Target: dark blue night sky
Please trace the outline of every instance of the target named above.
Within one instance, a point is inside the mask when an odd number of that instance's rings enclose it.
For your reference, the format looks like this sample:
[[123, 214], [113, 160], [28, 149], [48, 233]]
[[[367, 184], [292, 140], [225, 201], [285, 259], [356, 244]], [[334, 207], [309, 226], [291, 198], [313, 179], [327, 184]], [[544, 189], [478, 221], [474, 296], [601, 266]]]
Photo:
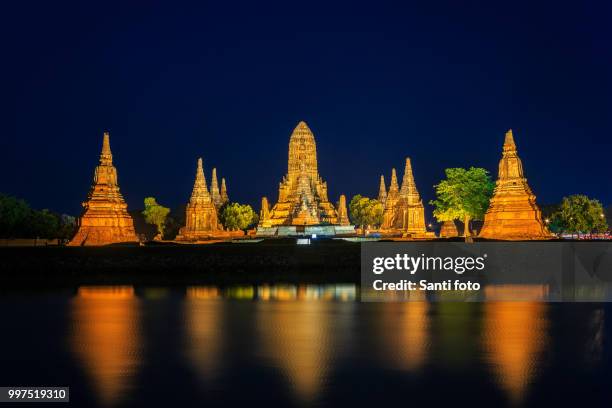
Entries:
[[208, 177], [213, 166], [227, 179], [230, 199], [258, 206], [262, 194], [276, 202], [278, 182], [286, 171], [288, 139], [298, 120], [305, 120], [316, 135], [320, 173], [328, 183], [332, 202], [342, 193], [376, 196], [380, 173], [389, 179], [391, 167], [396, 166], [401, 175], [405, 156], [412, 157], [417, 185], [426, 202], [433, 198], [433, 185], [443, 177], [444, 167], [483, 166], [496, 175], [505, 131], [512, 127], [530, 185], [541, 204], [556, 202], [565, 194], [584, 193], [611, 205], [610, 176], [612, 138], [612, 9], [610, 1], [568, 2], [420, 2], [413, 4], [289, 2], [273, 5], [216, 1], [189, 6], [148, 1], [96, 2], [21, 2], [17, 9], [2, 9], [2, 119], [0, 191], [25, 198], [34, 207], [78, 214], [89, 187], [100, 149], [103, 130], [109, 130], [121, 187], [131, 209], [141, 208], [143, 197], [152, 195], [171, 208], [189, 200], [198, 155], [203, 157]]

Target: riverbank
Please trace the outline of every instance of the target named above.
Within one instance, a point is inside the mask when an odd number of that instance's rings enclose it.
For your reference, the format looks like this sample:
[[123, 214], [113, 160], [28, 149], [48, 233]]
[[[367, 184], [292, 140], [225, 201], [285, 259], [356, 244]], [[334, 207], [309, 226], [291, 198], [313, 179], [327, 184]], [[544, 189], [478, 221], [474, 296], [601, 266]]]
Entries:
[[[261, 241], [219, 242], [200, 245], [163, 243], [152, 243], [145, 246], [131, 245], [118, 245], [102, 247], [69, 247], [59, 246], [37, 247], [0, 247], [0, 288], [31, 287], [72, 287], [82, 285], [123, 285], [168, 286], [297, 283], [329, 284], [360, 282], [360, 243], [342, 240], [322, 239], [311, 240], [310, 245], [297, 245], [295, 239], [270, 239]], [[461, 237], [434, 242], [462, 242]]]
[[320, 283], [359, 282], [360, 244], [336, 240], [315, 241], [310, 245], [296, 245], [294, 239], [288, 240], [271, 240], [248, 244], [230, 243], [220, 243], [201, 245], [170, 245], [87, 247], [32, 247], [0, 248], [0, 283], [2, 287], [31, 286], [57, 287], [90, 284], [179, 285], [205, 284], [276, 283]]

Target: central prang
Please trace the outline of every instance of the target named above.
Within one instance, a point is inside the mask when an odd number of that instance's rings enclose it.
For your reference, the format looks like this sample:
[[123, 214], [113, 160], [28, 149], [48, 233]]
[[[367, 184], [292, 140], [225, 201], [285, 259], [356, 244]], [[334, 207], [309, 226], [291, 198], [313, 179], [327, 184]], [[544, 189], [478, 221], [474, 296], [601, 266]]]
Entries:
[[[327, 183], [323, 181], [318, 172], [316, 145], [314, 135], [305, 122], [301, 121], [292, 132], [289, 143], [288, 170], [279, 185], [278, 201], [271, 210], [267, 210], [267, 198], [262, 199], [262, 211], [257, 231], [257, 235], [290, 235], [304, 233], [309, 234], [304, 227], [310, 227], [308, 231], [325, 235], [335, 235], [339, 233], [353, 233], [353, 228], [346, 228], [350, 224], [346, 215], [346, 199], [340, 199], [338, 211], [328, 199]], [[346, 232], [340, 230], [339, 226], [345, 226]]]

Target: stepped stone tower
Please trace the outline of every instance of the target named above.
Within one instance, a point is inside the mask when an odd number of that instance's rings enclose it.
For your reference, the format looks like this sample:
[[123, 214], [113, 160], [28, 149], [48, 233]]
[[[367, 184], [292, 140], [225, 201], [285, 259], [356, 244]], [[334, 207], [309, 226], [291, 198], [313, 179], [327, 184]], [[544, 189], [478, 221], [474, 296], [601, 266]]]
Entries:
[[380, 175], [380, 180], [379, 191], [377, 200], [381, 203], [383, 203], [382, 204], [384, 208], [387, 196], [387, 195], [384, 177], [384, 175]]
[[417, 237], [423, 236], [427, 233], [425, 225], [424, 211], [424, 207], [416, 186], [413, 175], [410, 158], [406, 158], [406, 162], [401, 189], [397, 193], [397, 178], [395, 172], [392, 173], [392, 183], [388, 193], [383, 218], [382, 230], [387, 230], [401, 232], [406, 235]]
[[214, 204], [217, 209], [220, 208], [223, 203], [221, 195], [219, 189], [216, 168], [213, 168], [212, 171], [210, 191], [211, 197]]
[[346, 203], [346, 197], [343, 193], [339, 198], [338, 207], [338, 224], [346, 226], [350, 225]]
[[223, 227], [218, 220], [216, 208], [207, 187], [201, 158], [199, 158], [197, 164], [196, 176], [193, 189], [190, 200], [186, 207], [186, 225], [180, 229], [176, 239], [178, 241], [196, 241], [217, 238], [223, 238], [231, 236], [229, 232], [223, 231]]
[[498, 178], [492, 199], [484, 218], [484, 223], [479, 235], [480, 237], [512, 240], [531, 239], [545, 239], [550, 238], [550, 234], [543, 222], [540, 210], [536, 203], [536, 198], [530, 188], [524, 175], [522, 163], [517, 154], [517, 150], [512, 131], [510, 129], [505, 136], [502, 157], [499, 164]]
[[328, 201], [327, 183], [322, 180], [318, 173], [316, 147], [314, 135], [305, 122], [301, 121], [294, 130], [290, 138], [288, 161], [288, 171], [279, 185], [279, 194], [278, 201], [271, 210], [269, 218], [260, 222], [259, 228], [268, 228], [276, 226], [334, 224], [338, 224], [338, 217], [335, 207]]
[[120, 192], [117, 176], [117, 171], [113, 164], [113, 158], [110, 146], [109, 133], [104, 131], [102, 150], [99, 163], [94, 172], [94, 179], [86, 201], [82, 203], [84, 210], [78, 222], [78, 230], [68, 245], [73, 246], [92, 246], [123, 242], [138, 242], [134, 227], [133, 220], [127, 211], [127, 206]]
[[221, 203], [224, 204], [229, 201], [226, 184], [225, 178], [222, 178], [221, 183], [221, 189], [220, 193], [221, 199]]

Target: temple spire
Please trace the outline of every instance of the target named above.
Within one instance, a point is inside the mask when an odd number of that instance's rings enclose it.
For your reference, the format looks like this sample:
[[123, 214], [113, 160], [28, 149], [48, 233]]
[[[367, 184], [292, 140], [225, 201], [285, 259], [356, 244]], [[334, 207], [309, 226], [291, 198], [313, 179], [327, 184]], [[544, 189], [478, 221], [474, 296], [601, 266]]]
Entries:
[[411, 162], [411, 160], [408, 156], [406, 159], [405, 167], [400, 194], [400, 196], [408, 200], [409, 204], [415, 204], [420, 202], [420, 196], [416, 187]]
[[220, 207], [222, 203], [222, 201], [219, 189], [217, 175], [216, 168], [212, 169], [211, 181], [210, 192], [212, 199], [215, 204], [215, 206]]
[[78, 222], [78, 229], [75, 235], [69, 243], [70, 246], [94, 245], [104, 245], [122, 242], [138, 242], [139, 240], [134, 229], [133, 220], [127, 210], [127, 205], [120, 191], [117, 176], [117, 169], [113, 166], [109, 132], [104, 132], [99, 164], [94, 171], [93, 182], [89, 191], [86, 201], [82, 203], [84, 210]]
[[225, 178], [222, 178], [221, 181], [221, 188], [220, 192], [221, 200], [222, 203], [225, 203], [229, 201], [226, 184]]
[[203, 163], [202, 158], [198, 158], [196, 176], [192, 193], [191, 200], [193, 202], [197, 201], [200, 199], [210, 199], [210, 195], [207, 188], [206, 183], [203, 167]]
[[510, 129], [506, 132], [505, 137], [505, 139], [503, 147], [503, 151], [516, 151], [516, 146], [513, 135], [512, 129]]
[[480, 231], [479, 237], [514, 240], [537, 239], [547, 239], [551, 237], [549, 232], [542, 218], [541, 212], [536, 203], [536, 198], [530, 188], [524, 175], [522, 162], [518, 155], [512, 131], [510, 129], [505, 135], [502, 157], [499, 163], [499, 170], [494, 193], [484, 217], [484, 223]]
[[100, 164], [105, 165], [112, 165], [112, 154], [110, 146], [110, 136], [108, 131], [103, 132], [103, 140], [102, 149], [100, 157]]
[[380, 181], [378, 197], [378, 201], [384, 204], [387, 195], [384, 177], [384, 175], [381, 175], [380, 177]]
[[389, 189], [389, 193], [394, 192], [398, 192], [399, 190], [398, 182], [397, 177], [396, 170], [397, 169], [393, 168], [392, 169], [391, 183]]
[[288, 177], [296, 177], [301, 173], [307, 172], [311, 179], [318, 177], [317, 164], [316, 143], [312, 131], [304, 121], [300, 121], [294, 129], [290, 137], [289, 145], [288, 166]]
[[241, 231], [228, 231], [224, 229], [218, 218], [218, 210], [207, 189], [205, 177], [201, 157], [198, 162], [194, 187], [190, 201], [187, 205], [185, 211], [185, 225], [180, 229], [178, 234], [175, 239], [179, 241], [196, 242], [202, 240], [237, 237], [245, 234]]
[[219, 190], [216, 168], [213, 168], [212, 170], [211, 181], [211, 186], [210, 188], [212, 193], [214, 194], [215, 190], [218, 192]]
[[293, 139], [305, 138], [314, 140], [314, 134], [305, 121], [300, 121], [294, 129], [290, 138], [290, 142]]
[[307, 124], [303, 121], [299, 121], [292, 132], [289, 140], [288, 153], [287, 172], [280, 182], [278, 192], [278, 200], [269, 211], [270, 217], [259, 222], [256, 233], [261, 236], [288, 233], [277, 228], [282, 226], [338, 225], [338, 214], [335, 207], [329, 200], [327, 183], [323, 180], [318, 172], [317, 156], [315, 136]]
[[413, 238], [427, 236], [424, 214], [424, 208], [415, 183], [411, 162], [411, 160], [408, 156], [405, 161], [405, 167], [400, 191], [397, 193], [397, 176], [395, 170], [393, 170], [392, 177], [392, 185], [387, 196], [381, 229], [400, 233], [404, 236]]
[[410, 192], [415, 189], [415, 183], [411, 163], [411, 159], [407, 156], [405, 164], [405, 168], [402, 182], [401, 191], [402, 194], [406, 194]]

